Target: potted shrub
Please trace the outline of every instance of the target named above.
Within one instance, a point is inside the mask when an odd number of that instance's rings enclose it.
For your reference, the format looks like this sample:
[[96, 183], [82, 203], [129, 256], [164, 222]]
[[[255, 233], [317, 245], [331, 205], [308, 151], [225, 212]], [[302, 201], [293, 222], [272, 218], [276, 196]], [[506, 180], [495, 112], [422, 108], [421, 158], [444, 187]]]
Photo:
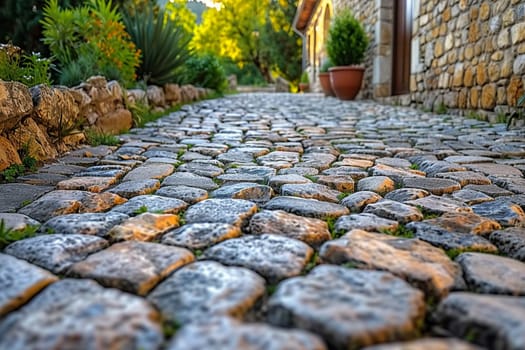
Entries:
[[335, 96], [335, 94], [332, 88], [330, 80], [330, 75], [329, 70], [333, 65], [329, 59], [328, 59], [324, 61], [324, 62], [321, 66], [319, 75], [319, 80], [323, 91], [326, 97], [327, 96]]
[[368, 39], [362, 26], [349, 10], [345, 10], [336, 16], [330, 28], [327, 43], [327, 52], [330, 59], [335, 66], [329, 69], [332, 88], [338, 98], [345, 100], [354, 99], [361, 87], [364, 73], [364, 67], [360, 65], [363, 61], [368, 44]]
[[299, 86], [299, 91], [302, 92], [309, 92], [309, 80], [308, 73], [305, 71], [304, 71], [301, 76]]

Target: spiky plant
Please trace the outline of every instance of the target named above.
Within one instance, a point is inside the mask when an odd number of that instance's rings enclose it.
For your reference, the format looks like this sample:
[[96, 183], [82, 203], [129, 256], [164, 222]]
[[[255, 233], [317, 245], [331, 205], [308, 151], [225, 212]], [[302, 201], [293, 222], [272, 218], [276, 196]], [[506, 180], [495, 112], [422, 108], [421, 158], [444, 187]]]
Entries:
[[144, 11], [136, 13], [132, 16], [127, 13], [124, 17], [124, 21], [127, 30], [136, 46], [141, 52], [141, 63], [138, 69], [138, 76], [150, 83], [161, 85], [171, 82], [176, 82], [178, 72], [190, 56], [190, 51], [188, 45], [192, 37], [180, 26], [175, 21], [170, 19], [162, 9], [155, 11], [151, 8], [146, 8]]

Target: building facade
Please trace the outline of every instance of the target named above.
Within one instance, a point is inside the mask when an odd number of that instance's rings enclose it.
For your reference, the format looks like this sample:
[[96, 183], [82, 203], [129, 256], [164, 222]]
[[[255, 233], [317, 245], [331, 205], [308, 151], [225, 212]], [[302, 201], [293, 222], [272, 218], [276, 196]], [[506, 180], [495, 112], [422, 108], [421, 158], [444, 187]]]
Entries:
[[321, 63], [326, 55], [324, 47], [329, 24], [333, 15], [344, 8], [350, 8], [356, 17], [360, 20], [369, 36], [370, 44], [365, 62], [366, 72], [361, 98], [369, 98], [391, 100], [404, 104], [421, 105], [428, 109], [440, 108], [470, 110], [482, 113], [505, 113], [509, 106], [515, 106], [517, 98], [524, 92], [525, 76], [525, 0], [316, 0], [300, 0], [293, 27], [304, 37], [304, 67], [311, 75], [311, 81], [315, 81]]

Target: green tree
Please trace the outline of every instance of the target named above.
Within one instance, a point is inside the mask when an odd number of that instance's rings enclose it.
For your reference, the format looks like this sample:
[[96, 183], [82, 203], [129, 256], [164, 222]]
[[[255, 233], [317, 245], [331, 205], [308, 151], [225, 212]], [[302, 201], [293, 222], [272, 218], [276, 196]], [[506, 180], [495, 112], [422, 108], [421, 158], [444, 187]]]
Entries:
[[272, 81], [270, 63], [265, 56], [262, 48], [261, 33], [265, 25], [266, 15], [270, 0], [214, 0], [219, 8], [209, 8], [203, 13], [202, 24], [196, 28], [194, 39], [192, 43], [194, 50], [204, 52], [210, 52], [224, 58], [228, 58], [240, 65], [252, 63], [258, 69], [267, 81]]
[[195, 35], [191, 46], [197, 51], [210, 52], [236, 63], [241, 67], [248, 65], [254, 65], [268, 83], [272, 81], [272, 73], [276, 73], [290, 80], [297, 80], [301, 72], [301, 48], [299, 38], [292, 32], [292, 24], [297, 2], [296, 0], [213, 0], [217, 4], [217, 8], [208, 8], [203, 14], [202, 22], [195, 30]]
[[[6, 43], [10, 42], [15, 45], [20, 47], [27, 52], [40, 52], [46, 57], [49, 52], [41, 40], [42, 34], [42, 28], [40, 21], [43, 16], [43, 9], [47, 0], [4, 0], [0, 6], [0, 43]], [[82, 3], [82, 0], [58, 0], [60, 6], [65, 7], [74, 6]]]
[[264, 30], [262, 32], [262, 41], [264, 54], [272, 65], [272, 69], [290, 81], [296, 82], [300, 79], [302, 71], [302, 50], [301, 39], [293, 30], [293, 20], [295, 15], [297, 4], [297, 0], [271, 0], [268, 8]]

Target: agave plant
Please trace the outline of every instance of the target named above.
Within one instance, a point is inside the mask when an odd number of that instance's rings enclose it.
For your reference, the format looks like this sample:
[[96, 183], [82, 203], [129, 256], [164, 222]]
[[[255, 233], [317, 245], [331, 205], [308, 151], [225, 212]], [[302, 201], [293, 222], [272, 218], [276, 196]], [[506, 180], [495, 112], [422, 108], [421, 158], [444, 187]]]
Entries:
[[185, 30], [174, 21], [169, 19], [164, 10], [160, 9], [156, 12], [151, 8], [147, 8], [144, 11], [136, 12], [132, 17], [129, 13], [124, 16], [124, 21], [127, 30], [136, 46], [141, 52], [141, 63], [138, 69], [138, 75], [149, 83], [161, 85], [171, 82], [177, 81], [178, 72], [190, 56], [189, 44], [191, 37]]

